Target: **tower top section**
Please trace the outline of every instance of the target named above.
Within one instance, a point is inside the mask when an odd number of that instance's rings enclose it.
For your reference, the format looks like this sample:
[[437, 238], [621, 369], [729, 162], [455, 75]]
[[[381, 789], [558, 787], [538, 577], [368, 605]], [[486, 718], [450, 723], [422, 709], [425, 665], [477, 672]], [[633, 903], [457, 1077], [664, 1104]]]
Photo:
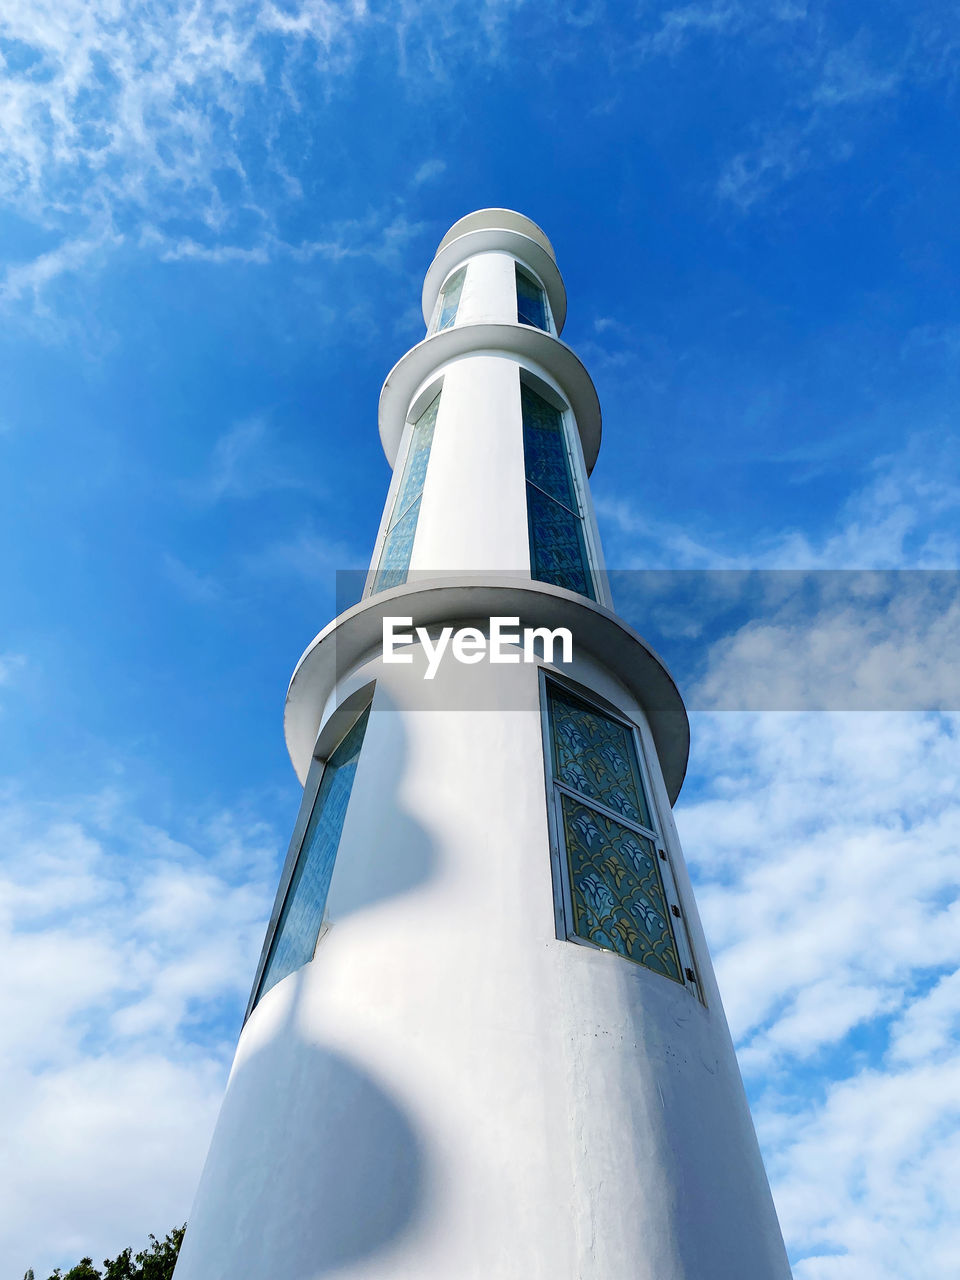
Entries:
[[566, 311], [566, 294], [551, 242], [539, 226], [530, 219], [513, 210], [494, 208], [474, 211], [455, 222], [441, 241], [425, 278], [422, 296], [422, 309], [425, 323], [429, 325], [441, 289], [446, 278], [470, 257], [487, 252], [507, 252], [532, 271], [542, 283], [548, 296], [557, 333], [562, 332]]
[[519, 232], [536, 241], [555, 261], [556, 257], [552, 244], [541, 228], [530, 219], [515, 211], [501, 208], [490, 208], [472, 212], [458, 220], [449, 230], [439, 244], [437, 254], [455, 239], [470, 232], [481, 230], [507, 230]]

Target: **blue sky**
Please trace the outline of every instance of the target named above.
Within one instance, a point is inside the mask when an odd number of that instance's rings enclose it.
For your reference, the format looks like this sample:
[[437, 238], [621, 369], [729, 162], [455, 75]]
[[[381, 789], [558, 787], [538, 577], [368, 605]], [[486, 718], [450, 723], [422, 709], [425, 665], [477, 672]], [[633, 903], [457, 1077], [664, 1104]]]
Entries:
[[[185, 1218], [218, 1103], [299, 792], [280, 733], [285, 684], [301, 651], [334, 610], [334, 571], [367, 563], [389, 477], [376, 432], [376, 401], [387, 370], [424, 331], [418, 303], [422, 275], [446, 227], [472, 208], [505, 204], [534, 217], [554, 241], [571, 302], [565, 336], [587, 363], [600, 393], [606, 434], [592, 484], [609, 564], [629, 569], [960, 568], [957, 399], [960, 350], [957, 131], [960, 20], [947, 3], [523, 3], [112, 3], [108, 0], [10, 0], [0, 17], [0, 529], [4, 543], [0, 620], [0, 949], [4, 956], [0, 1105], [8, 1137], [0, 1263], [13, 1275], [119, 1249]], [[952, 1273], [959, 1250], [954, 1187], [960, 1113], [957, 722], [950, 714], [747, 711], [695, 714], [692, 768], [678, 812], [798, 1280], [926, 1280]], [[745, 627], [715, 646], [690, 700], [703, 707], [792, 635], [791, 663], [766, 677], [819, 688], [838, 645], [873, 689], [957, 648], [958, 609], [920, 593], [864, 619], [832, 595], [812, 624], [774, 611], [774, 632]]]

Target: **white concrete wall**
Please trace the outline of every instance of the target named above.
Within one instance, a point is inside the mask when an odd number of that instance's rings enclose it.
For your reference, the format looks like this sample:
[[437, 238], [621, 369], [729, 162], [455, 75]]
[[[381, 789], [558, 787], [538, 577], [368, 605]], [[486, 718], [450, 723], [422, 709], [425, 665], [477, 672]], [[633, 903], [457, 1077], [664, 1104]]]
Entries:
[[[444, 666], [432, 687], [421, 683], [416, 672], [371, 661], [343, 685], [379, 680], [328, 898], [330, 924], [311, 963], [266, 994], [245, 1028], [178, 1265], [175, 1280], [313, 1280], [328, 1276], [380, 1280], [785, 1280], [789, 1273], [737, 1066], [648, 733], [644, 733], [655, 793], [707, 1001], [623, 958], [556, 938], [536, 667]], [[643, 723], [636, 706], [613, 678], [583, 658], [574, 675]]]
[[[455, 324], [482, 323], [518, 323], [516, 279], [516, 259], [508, 253], [486, 252], [469, 258]], [[527, 271], [535, 280], [539, 279], [535, 271], [523, 264]], [[550, 315], [550, 306], [547, 300], [547, 312], [551, 322], [550, 332], [555, 333]]]

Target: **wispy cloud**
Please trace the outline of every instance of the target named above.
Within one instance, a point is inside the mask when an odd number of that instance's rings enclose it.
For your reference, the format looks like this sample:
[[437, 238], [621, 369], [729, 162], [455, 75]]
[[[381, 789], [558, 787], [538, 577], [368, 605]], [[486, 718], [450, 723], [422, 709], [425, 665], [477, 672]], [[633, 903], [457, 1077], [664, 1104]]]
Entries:
[[720, 0], [716, 3], [691, 4], [670, 8], [660, 13], [657, 28], [642, 40], [640, 47], [645, 54], [677, 56], [690, 41], [701, 35], [731, 34], [751, 22], [751, 14], [742, 4]]
[[949, 58], [937, 63], [930, 58], [923, 36], [923, 16], [918, 13], [907, 23], [909, 35], [893, 52], [881, 52], [871, 46], [864, 28], [849, 40], [839, 41], [829, 28], [811, 15], [802, 14], [805, 36], [802, 53], [781, 47], [776, 54], [782, 67], [784, 90], [775, 107], [757, 115], [751, 124], [752, 140], [728, 159], [718, 177], [716, 191], [720, 201], [747, 213], [806, 171], [849, 161], [856, 153], [864, 130], [869, 132], [872, 116], [883, 102], [895, 100], [906, 89], [927, 83], [939, 76], [950, 79]]
[[189, 496], [203, 503], [215, 503], [225, 500], [246, 500], [277, 490], [302, 490], [316, 492], [318, 486], [290, 463], [264, 417], [253, 417], [236, 423], [215, 440], [207, 472], [186, 486]]
[[[12, 0], [0, 15], [0, 35], [5, 51], [0, 89], [0, 203], [41, 228], [56, 243], [31, 260], [8, 263], [0, 290], [0, 301], [32, 303], [63, 274], [93, 268], [106, 252], [126, 242], [168, 261], [263, 264], [277, 256], [341, 258], [364, 254], [390, 264], [417, 229], [394, 207], [351, 224], [318, 219], [328, 232], [313, 242], [290, 241], [279, 228], [282, 211], [304, 200], [303, 184], [283, 152], [284, 124], [304, 111], [295, 86], [331, 91], [357, 64], [361, 40], [395, 24], [412, 36], [453, 46], [497, 38], [515, 5], [495, 0], [435, 23], [434, 5], [412, 12], [401, 2], [373, 15], [364, 1], [295, 0], [290, 4], [196, 6], [189, 0], [158, 6], [140, 0], [120, 12], [110, 0], [67, 0], [57, 4]], [[413, 173], [411, 190], [439, 176], [445, 167], [441, 158], [427, 158]], [[253, 121], [267, 153], [250, 159], [248, 136]]]
[[25, 655], [9, 652], [0, 654], [0, 686], [6, 686], [13, 683], [17, 675], [26, 665]]
[[439, 177], [446, 171], [447, 165], [442, 159], [434, 158], [423, 162], [416, 171], [412, 181], [414, 186], [420, 186]]
[[65, 274], [75, 273], [87, 267], [107, 250], [120, 244], [123, 237], [106, 232], [98, 236], [67, 239], [55, 248], [23, 263], [8, 266], [0, 283], [0, 305], [15, 303], [25, 299], [35, 305], [40, 303], [44, 290], [54, 281]]
[[223, 589], [219, 581], [211, 575], [205, 574], [191, 567], [170, 553], [165, 553], [163, 560], [163, 570], [170, 582], [184, 598], [195, 603], [206, 605], [220, 603], [223, 599]]
[[748, 552], [687, 523], [674, 525], [632, 501], [613, 495], [601, 496], [596, 503], [607, 550], [607, 561], [618, 568], [805, 569], [957, 568], [960, 564], [960, 535], [956, 532], [960, 501], [960, 437], [949, 431], [916, 434], [898, 453], [881, 456], [872, 462], [860, 485], [851, 490], [818, 536], [800, 528], [770, 528], [756, 532]]
[[257, 575], [293, 577], [333, 585], [338, 572], [352, 575], [365, 568], [370, 553], [363, 554], [354, 547], [334, 537], [324, 535], [311, 526], [304, 526], [295, 536], [270, 542], [258, 551], [247, 556], [243, 562], [247, 571]]

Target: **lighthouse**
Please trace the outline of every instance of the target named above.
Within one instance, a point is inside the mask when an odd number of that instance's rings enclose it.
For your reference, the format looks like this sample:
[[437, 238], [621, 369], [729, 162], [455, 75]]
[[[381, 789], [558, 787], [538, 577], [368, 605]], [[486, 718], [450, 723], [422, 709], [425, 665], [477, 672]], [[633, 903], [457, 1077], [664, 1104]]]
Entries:
[[302, 654], [287, 691], [284, 736], [304, 791], [228, 1084], [175, 1273], [179, 1280], [789, 1280], [790, 1270], [672, 813], [687, 765], [690, 732], [682, 698], [662, 660], [614, 611], [588, 484], [600, 447], [600, 405], [589, 372], [561, 338], [567, 299], [552, 245], [538, 225], [510, 209], [484, 209], [460, 219], [443, 238], [427, 271], [421, 298], [427, 335], [389, 371], [379, 401], [379, 434], [393, 474], [362, 597], [325, 627]]

